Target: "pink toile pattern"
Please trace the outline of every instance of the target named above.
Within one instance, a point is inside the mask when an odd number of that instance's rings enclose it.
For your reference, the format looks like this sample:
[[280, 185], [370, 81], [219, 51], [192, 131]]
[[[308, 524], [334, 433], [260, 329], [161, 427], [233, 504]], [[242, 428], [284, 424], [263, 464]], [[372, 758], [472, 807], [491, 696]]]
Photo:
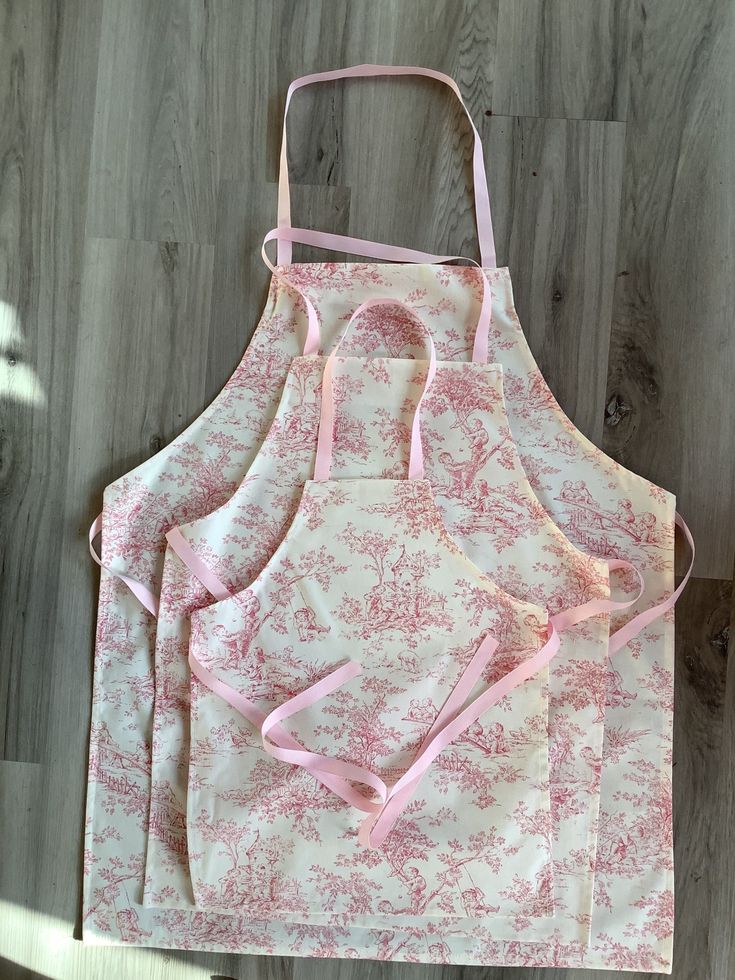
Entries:
[[[154, 623], [119, 582], [103, 571], [98, 625], [85, 880], [85, 937], [89, 940], [304, 955], [351, 956], [442, 962], [583, 966], [667, 972], [671, 968], [672, 900], [670, 751], [671, 747], [672, 614], [648, 627], [609, 666], [605, 686], [583, 662], [566, 665], [566, 696], [569, 713], [585, 706], [606, 730], [602, 753], [588, 755], [589, 780], [600, 785], [600, 819], [588, 945], [560, 928], [544, 943], [499, 940], [485, 927], [467, 937], [453, 936], [438, 923], [401, 929], [360, 929], [345, 925], [256, 923], [243, 917], [143, 907], [140, 903], [150, 795], [150, 740], [152, 732]], [[239, 369], [211, 407], [174, 444], [106, 490], [103, 524], [103, 559], [157, 590], [163, 571], [163, 533], [175, 525], [197, 520], [225, 502], [240, 484], [277, 409], [278, 397], [304, 329], [303, 304], [282, 286], [274, 284], [265, 314]], [[490, 357], [503, 365], [509, 425], [539, 502], [569, 540], [590, 556], [627, 558], [643, 572], [647, 586], [638, 611], [664, 598], [673, 588], [673, 496], [617, 466], [576, 431], [558, 407], [531, 358], [515, 314], [507, 269], [487, 272], [494, 293]], [[468, 359], [479, 300], [477, 276], [462, 269], [421, 266], [327, 265], [289, 266], [320, 313], [328, 350], [347, 314], [369, 295], [392, 296], [422, 310], [443, 360]], [[154, 793], [150, 818], [185, 849], [185, 812], [173, 789]], [[474, 481], [470, 456], [446, 460], [454, 494]], [[552, 752], [551, 764], [561, 770], [575, 752], [578, 733], [571, 730]], [[468, 507], [466, 539], [480, 522], [502, 528], [502, 514], [485, 516]], [[164, 680], [161, 689], [173, 709], [186, 710], [186, 691]], [[187, 650], [175, 636], [161, 656], [180, 662]], [[572, 868], [555, 866], [557, 882], [568, 874], [568, 894], [575, 890]], [[523, 581], [505, 589], [527, 601]], [[552, 804], [562, 812], [567, 801], [561, 793]], [[209, 601], [202, 588], [192, 607]], [[379, 325], [373, 331], [376, 350], [381, 344]], [[400, 354], [412, 352], [410, 336]], [[441, 479], [428, 474], [435, 490]]]
[[[508, 426], [499, 367], [448, 361], [440, 365], [425, 404], [422, 432], [426, 450], [426, 473], [435, 489], [437, 504], [456, 541], [480, 567], [517, 594], [557, 613], [593, 597], [607, 596], [607, 565], [575, 550], [549, 518], [526, 482]], [[551, 738], [553, 817], [543, 830], [551, 836], [557, 868], [556, 914], [567, 917], [567, 931], [584, 941], [589, 934], [597, 809], [602, 728], [599, 691], [603, 689], [608, 635], [608, 617], [601, 615], [562, 634], [561, 650], [553, 662], [548, 730]], [[216, 571], [225, 594], [242, 588], [262, 567], [286, 531], [303, 483], [313, 470], [323, 358], [294, 359], [275, 421], [250, 471], [231, 499], [207, 518], [178, 530], [189, 546]], [[425, 374], [425, 365], [418, 361], [348, 359], [339, 362], [335, 466], [338, 476], [405, 474], [409, 426]], [[156, 669], [164, 692], [178, 691], [176, 704], [157, 698], [153, 759], [153, 797], [176, 790], [167, 828], [180, 823], [185, 803], [189, 747], [179, 705], [187, 698], [188, 667], [164, 653], [176, 642], [183, 648], [188, 634], [187, 613], [208, 601], [197, 578], [169, 550], [164, 576]], [[186, 856], [177, 852], [179, 837], [160, 834], [159, 820], [149, 836], [148, 875], [150, 904], [192, 906]], [[509, 732], [500, 720], [481, 735], [486, 764], [505, 774], [514, 741], [524, 741], [524, 730]], [[221, 703], [212, 701], [202, 744], [241, 743], [242, 733], [228, 734], [221, 724]], [[551, 934], [518, 915], [503, 923], [495, 916], [493, 935], [514, 938], [521, 932], [542, 940]], [[471, 623], [481, 610], [482, 595], [469, 595], [465, 615]], [[395, 507], [383, 502], [372, 509], [380, 522], [393, 520]], [[535, 829], [529, 813], [516, 811], [515, 816], [527, 834]], [[295, 626], [308, 636], [308, 619], [299, 609]], [[570, 670], [580, 690], [571, 710]], [[482, 770], [475, 766], [463, 778], [482, 781]], [[229, 640], [233, 665], [237, 664], [237, 643]], [[317, 529], [322, 521], [317, 511], [309, 518]], [[200, 778], [190, 770], [193, 786]], [[584, 696], [590, 687], [596, 696]]]

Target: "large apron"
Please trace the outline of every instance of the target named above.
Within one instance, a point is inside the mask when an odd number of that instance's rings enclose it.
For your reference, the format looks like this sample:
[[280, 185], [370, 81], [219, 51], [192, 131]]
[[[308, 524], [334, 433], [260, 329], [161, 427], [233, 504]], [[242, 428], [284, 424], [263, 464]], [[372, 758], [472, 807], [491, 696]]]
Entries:
[[[504, 364], [509, 422], [539, 499], [569, 537], [586, 553], [627, 557], [645, 573], [646, 589], [629, 630], [631, 655], [617, 657], [610, 673], [601, 791], [602, 823], [596, 865], [596, 891], [590, 948], [559, 939], [543, 946], [496, 943], [489, 939], [436, 941], [388, 930], [376, 935], [336, 928], [284, 927], [282, 934], [237, 918], [147, 910], [136, 904], [142, 879], [149, 791], [154, 619], [140, 607], [156, 610], [166, 529], [202, 516], [227, 499], [241, 480], [274, 413], [290, 359], [301, 350], [315, 318], [323, 324], [323, 347], [330, 349], [344, 317], [370, 294], [393, 296], [427, 312], [441, 357], [464, 359], [472, 349], [481, 295], [475, 270], [426, 266], [437, 257], [405, 252], [406, 265], [326, 264], [290, 265], [282, 254], [265, 312], [239, 368], [215, 402], [173, 444], [104, 491], [102, 570], [98, 621], [87, 828], [88, 858], [85, 867], [85, 939], [97, 941], [308, 955], [356, 955], [455, 962], [587, 966], [649, 970], [670, 970], [672, 911], [670, 768], [673, 619], [656, 619], [673, 601], [673, 497], [610, 460], [570, 424], [553, 398], [534, 363], [515, 315], [508, 271], [493, 269], [492, 235], [478, 138], [474, 155], [480, 237], [485, 247], [485, 278], [492, 288], [492, 327], [489, 333], [489, 357]], [[290, 238], [345, 248], [344, 238], [289, 231], [284, 217], [286, 166], [281, 167], [281, 243], [285, 252]], [[368, 247], [349, 239], [348, 250], [401, 261], [400, 250]], [[579, 706], [593, 702], [597, 693], [580, 682], [575, 700]], [[414, 73], [446, 78], [422, 69], [383, 69], [384, 73]], [[372, 67], [328, 75], [381, 73]], [[295, 284], [307, 302], [294, 295]]]

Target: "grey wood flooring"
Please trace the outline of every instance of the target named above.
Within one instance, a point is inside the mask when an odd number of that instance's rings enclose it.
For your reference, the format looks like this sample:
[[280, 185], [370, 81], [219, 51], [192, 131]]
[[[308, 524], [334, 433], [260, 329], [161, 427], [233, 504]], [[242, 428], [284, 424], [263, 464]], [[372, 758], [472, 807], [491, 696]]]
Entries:
[[[0, 978], [282, 978], [286, 980], [541, 977], [541, 972], [274, 959], [83, 947], [78, 941], [81, 839], [96, 581], [83, 538], [104, 486], [172, 438], [225, 382], [255, 325], [268, 280], [257, 253], [261, 236], [273, 222], [279, 120], [288, 80], [304, 72], [366, 61], [425, 64], [455, 76], [485, 141], [501, 263], [510, 264], [523, 327], [552, 387], [579, 428], [626, 465], [674, 491], [698, 542], [697, 576], [678, 607], [675, 809], [677, 876], [676, 980], [733, 980], [735, 972], [735, 657], [732, 645], [735, 457], [735, 275], [735, 6], [726, 0], [215, 0], [1, 0], [0, 5], [0, 621]], [[425, 248], [475, 254], [467, 131], [448, 95], [421, 80], [330, 85], [298, 94], [291, 129], [296, 218], [304, 224]], [[592, 980], [593, 972], [546, 971], [557, 980]]]

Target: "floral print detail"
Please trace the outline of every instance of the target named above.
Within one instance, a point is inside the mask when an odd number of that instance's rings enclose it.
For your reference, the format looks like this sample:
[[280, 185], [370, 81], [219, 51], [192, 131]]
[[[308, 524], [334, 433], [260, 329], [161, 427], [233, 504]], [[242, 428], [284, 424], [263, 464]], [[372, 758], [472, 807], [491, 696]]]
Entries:
[[[651, 894], [672, 892], [670, 820], [641, 848], [640, 836], [670, 802], [671, 701], [670, 680], [673, 661], [673, 616], [654, 623], [615, 659], [606, 711], [600, 790], [602, 817], [589, 941], [568, 939], [566, 922], [542, 944], [498, 939], [493, 929], [482, 927], [465, 937], [454, 935], [442, 920], [396, 928], [353, 928], [340, 921], [258, 923], [246, 917], [140, 906], [140, 886], [146, 835], [138, 813], [123, 810], [134, 780], [148, 796], [146, 776], [126, 773], [112, 755], [104, 765], [104, 780], [91, 752], [85, 875], [85, 940], [93, 942], [115, 942], [288, 955], [341, 956], [418, 961], [668, 971], [671, 963], [671, 910], [664, 902], [654, 911], [639, 904]], [[673, 589], [673, 496], [621, 468], [592, 445], [563, 415], [536, 368], [517, 321], [507, 269], [487, 272], [494, 294], [490, 357], [503, 365], [508, 420], [526, 472], [544, 509], [578, 547], [592, 556], [617, 551], [644, 572], [647, 590], [633, 613], [649, 606]], [[103, 519], [103, 559], [157, 588], [162, 578], [188, 574], [171, 552], [163, 562], [162, 530], [203, 517], [212, 500], [207, 484], [180, 486], [159, 479], [184, 443], [206, 450], [209, 434], [228, 432], [245, 447], [225, 460], [218, 478], [222, 486], [239, 486], [276, 411], [290, 362], [305, 331], [305, 311], [296, 294], [273, 283], [264, 315], [240, 367], [218, 398], [174, 443], [106, 490]], [[365, 266], [368, 278], [353, 276], [354, 265], [319, 264], [290, 267], [317, 306], [324, 328], [324, 347], [329, 350], [347, 315], [370, 294], [405, 299], [418, 288], [429, 291], [419, 301], [437, 310], [430, 323], [440, 357], [468, 359], [479, 303], [476, 270], [419, 266]], [[98, 732], [103, 722], [120, 751], [148, 752], [146, 740], [152, 724], [152, 665], [155, 625], [121, 583], [102, 571], [95, 666], [94, 723]], [[589, 731], [560, 713], [557, 734], [550, 744], [552, 767], [560, 776], [577, 766], [578, 744]], [[602, 527], [571, 516], [582, 509], [560, 496], [564, 480], [583, 481], [602, 513]], [[654, 514], [653, 541], [644, 543], [609, 518], [628, 500], [638, 523], [645, 513]], [[555, 859], [555, 889], [568, 900], [578, 887], [571, 857]], [[564, 816], [580, 808], [573, 786], [566, 784], [553, 791], [552, 811]], [[524, 599], [524, 584], [507, 561], [505, 585], [515, 595]], [[226, 584], [237, 583], [236, 570], [227, 554], [219, 567]], [[289, 522], [267, 518], [267, 535], [277, 539]], [[385, 458], [384, 475], [397, 475], [401, 460]], [[441, 510], [453, 498], [440, 496], [437, 477], [429, 474]], [[166, 877], [175, 879], [182, 866], [167, 864]], [[161, 655], [172, 666], [171, 645], [163, 643]], [[362, 353], [355, 330], [348, 352]], [[155, 894], [165, 899], [167, 884], [158, 884]], [[637, 863], [631, 864], [632, 840], [638, 847]], [[427, 449], [433, 449], [431, 426], [427, 424]], [[189, 695], [176, 679], [176, 697]], [[180, 738], [180, 721], [168, 727]], [[188, 592], [199, 587], [189, 574]], [[654, 914], [656, 931], [645, 929]], [[239, 387], [234, 378], [252, 378]], [[127, 774], [129, 783], [112, 783]]]

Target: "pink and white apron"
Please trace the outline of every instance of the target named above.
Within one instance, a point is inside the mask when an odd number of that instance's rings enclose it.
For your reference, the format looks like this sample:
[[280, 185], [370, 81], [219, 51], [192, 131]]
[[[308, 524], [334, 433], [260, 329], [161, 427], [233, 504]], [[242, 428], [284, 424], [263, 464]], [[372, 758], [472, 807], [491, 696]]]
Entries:
[[[472, 348], [480, 296], [476, 271], [421, 264], [436, 258], [383, 247], [370, 253], [414, 265], [314, 264], [278, 267], [311, 301], [307, 312], [281, 277], [274, 277], [265, 312], [239, 368], [215, 401], [176, 441], [104, 492], [102, 570], [97, 636], [85, 871], [85, 940], [302, 955], [353, 956], [471, 963], [574, 966], [669, 971], [672, 927], [670, 737], [673, 641], [673, 616], [655, 620], [672, 597], [674, 497], [614, 463], [572, 426], [553, 398], [536, 367], [515, 315], [508, 270], [494, 270], [489, 212], [484, 191], [477, 194], [485, 276], [493, 291], [489, 357], [504, 364], [509, 422], [542, 505], [579, 547], [591, 554], [623, 555], [644, 571], [647, 589], [635, 612], [650, 611], [650, 623], [635, 637], [644, 620], [634, 618], [629, 656], [617, 658], [610, 685], [602, 779], [602, 818], [590, 947], [561, 938], [541, 946], [497, 943], [486, 937], [432, 941], [431, 935], [387, 930], [377, 935], [345, 927], [283, 926], [280, 933], [238, 917], [143, 909], [136, 901], [142, 879], [149, 795], [149, 736], [152, 720], [152, 647], [155, 623], [128, 589], [131, 585], [148, 609], [155, 610], [167, 527], [204, 516], [231, 494], [247, 470], [276, 406], [289, 362], [314, 316], [325, 326], [323, 347], [332, 347], [340, 319], [371, 295], [395, 296], [428, 316], [442, 358], [465, 358]], [[280, 235], [343, 248], [344, 239], [287, 231], [283, 208]], [[378, 69], [371, 65], [330, 76], [403, 72], [445, 77], [422, 69]], [[475, 179], [485, 188], [481, 149], [475, 140]], [[581, 683], [577, 702], [586, 705], [596, 696]], [[288, 183], [282, 167], [281, 190]], [[347, 249], [361, 251], [352, 239]]]
[[[549, 605], [558, 614], [595, 596], [607, 595], [607, 563], [589, 559], [573, 549], [544, 512], [528, 486], [511, 439], [503, 406], [500, 370], [475, 364], [441, 363], [425, 404], [428, 452], [426, 470], [436, 494], [437, 504], [455, 539], [483, 569], [524, 590], [524, 598]], [[231, 500], [208, 518], [168, 534], [172, 545], [217, 597], [237, 590], [264, 562], [263, 553], [282, 537], [303, 483], [313, 469], [322, 359], [295, 359], [276, 420], [248, 476]], [[549, 729], [555, 765], [552, 784], [555, 809], [551, 832], [557, 862], [563, 870], [559, 891], [560, 907], [569, 920], [568, 927], [582, 942], [587, 934], [591, 900], [599, 758], [602, 741], [603, 688], [608, 636], [607, 617], [600, 616], [563, 634], [561, 652], [554, 661]], [[340, 361], [340, 404], [336, 458], [340, 475], [354, 476], [377, 464], [376, 475], [404, 472], [410, 419], [426, 365], [421, 362], [349, 359]], [[187, 633], [181, 610], [201, 602], [201, 584], [169, 553], [165, 570], [175, 572], [170, 582], [164, 577], [156, 673], [163, 678], [165, 724], [155, 726], [162, 736], [158, 750], [154, 740], [154, 799], [166, 795], [155, 787], [176, 788], [176, 809], [157, 823], [179, 824], [186, 791], [183, 780], [189, 753], [185, 739], [171, 740], [178, 705], [185, 700], [183, 663], [168, 655], [172, 647], [170, 595], [179, 605], [179, 645]], [[570, 704], [575, 673], [582, 667], [596, 676], [601, 698], [575, 711]], [[175, 854], [169, 851], [162, 863], [168, 872], [156, 876], [160, 891], [149, 890], [154, 903], [171, 904]], [[519, 924], [516, 919], [493, 928], [492, 935], [516, 938]], [[181, 861], [181, 898], [190, 896], [185, 864]], [[397, 427], [389, 415], [393, 405], [402, 407], [404, 421]], [[153, 830], [149, 841], [161, 853], [166, 847]], [[215, 699], [209, 723], [216, 728], [220, 709]], [[390, 334], [395, 323], [388, 314], [381, 327]], [[234, 749], [242, 744], [240, 733], [230, 733]], [[364, 326], [371, 336], [376, 327], [374, 319]], [[356, 340], [361, 335], [362, 318], [356, 322]], [[200, 781], [194, 769], [189, 772], [194, 785]], [[202, 745], [212, 744], [205, 732]], [[512, 738], [504, 728], [502, 740]]]

